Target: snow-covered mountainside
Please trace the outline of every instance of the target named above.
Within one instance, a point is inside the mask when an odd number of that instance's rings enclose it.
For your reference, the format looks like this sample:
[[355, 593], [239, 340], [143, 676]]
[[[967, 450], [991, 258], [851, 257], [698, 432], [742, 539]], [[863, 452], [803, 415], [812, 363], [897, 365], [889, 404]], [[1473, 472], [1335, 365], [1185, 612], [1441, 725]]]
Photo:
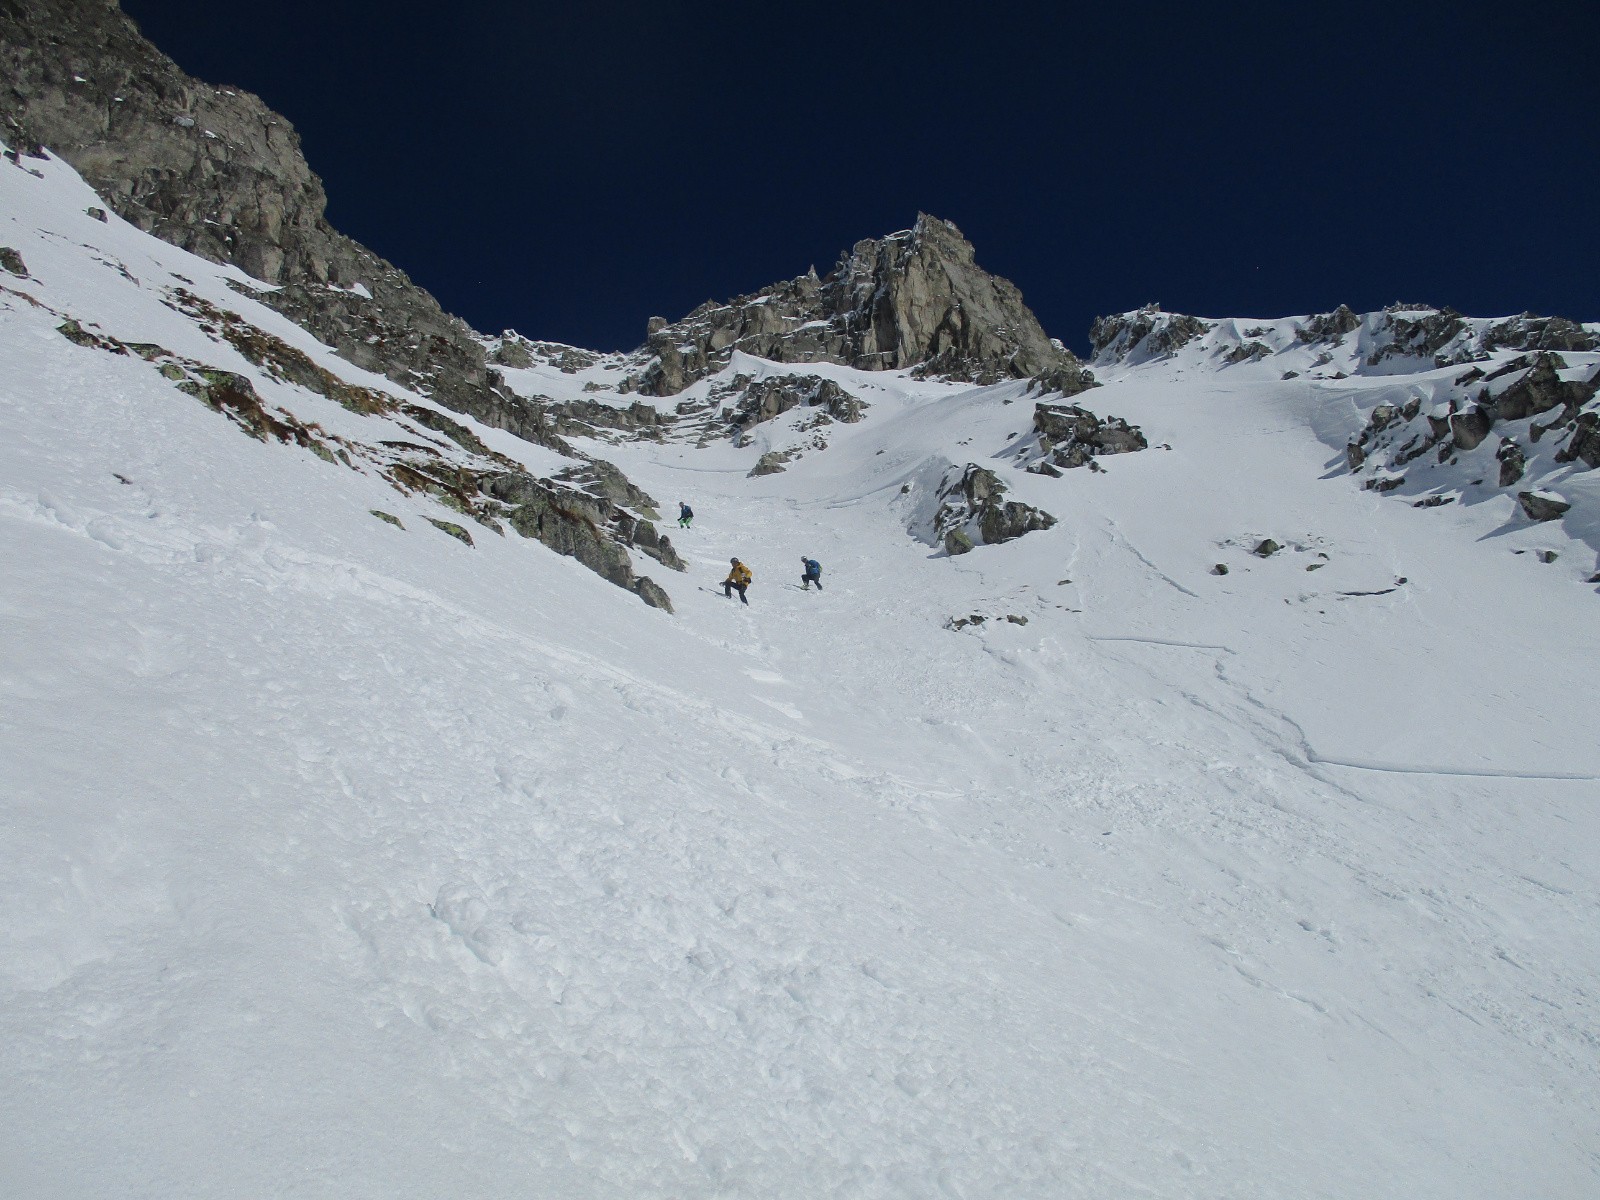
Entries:
[[[358, 1196], [1573, 1197], [1594, 1194], [1600, 941], [1600, 763], [1589, 708], [1599, 651], [1594, 474], [1582, 450], [1594, 348], [1510, 347], [1446, 340], [1419, 357], [1380, 353], [1402, 313], [1351, 316], [1302, 341], [1309, 320], [1213, 323], [1166, 352], [1102, 343], [1095, 388], [1067, 397], [1032, 379], [982, 386], [742, 353], [667, 399], [624, 391], [635, 361], [509, 337], [484, 341], [538, 446], [350, 365], [257, 298], [269, 286], [84, 210], [106, 206], [61, 161], [0, 162], [0, 260], [1, 838], [0, 1193], [19, 1196]], [[624, 592], [647, 547], [672, 611]], [[719, 591], [732, 555], [754, 568], [748, 607]], [[666, 519], [687, 499], [693, 528], [642, 532], [650, 496]], [[1499, 436], [1521, 447], [1523, 479], [1502, 485]], [[1491, 433], [1468, 448], [1453, 418], [1482, 410]], [[1528, 515], [1522, 490], [1572, 506], [1549, 521]], [[821, 559], [824, 591], [802, 591], [799, 558]], [[1449, 426], [1407, 463], [1402, 440]]]
[[1108, 378], [1124, 374], [1180, 380], [1215, 373], [1231, 382], [1291, 381], [1318, 401], [1317, 429], [1328, 445], [1344, 450], [1342, 465], [1375, 493], [1393, 493], [1420, 509], [1495, 500], [1494, 512], [1503, 513], [1509, 496], [1531, 521], [1563, 520], [1566, 533], [1600, 552], [1600, 325], [1526, 314], [1502, 319], [1474, 319], [1446, 309], [1396, 304], [1381, 312], [1359, 315], [1342, 306], [1331, 313], [1267, 321], [1213, 320], [1163, 312], [1155, 306], [1098, 321], [1092, 333], [1095, 369]]
[[[259, 300], [265, 286], [238, 271], [184, 255], [111, 217], [65, 165], [56, 160], [26, 159], [0, 172], [10, 244], [0, 250], [0, 299], [32, 340], [69, 345], [64, 368], [93, 377], [106, 366], [88, 360], [116, 359], [123, 385], [197, 401], [264, 443], [285, 445], [338, 468], [373, 477], [393, 490], [373, 515], [397, 522], [390, 500], [425, 500], [419, 518], [471, 547], [474, 534], [451, 517], [468, 517], [480, 531], [505, 536], [508, 528], [570, 556], [653, 605], [671, 608], [667, 593], [647, 576], [635, 574], [636, 553], [674, 571], [685, 566], [655, 523], [655, 502], [606, 461], [575, 448], [560, 435], [564, 427], [592, 433], [590, 425], [563, 422], [536, 402], [516, 402], [511, 410], [525, 412], [538, 444], [445, 412], [426, 396], [354, 367]], [[54, 369], [26, 355], [15, 369], [25, 377]]]

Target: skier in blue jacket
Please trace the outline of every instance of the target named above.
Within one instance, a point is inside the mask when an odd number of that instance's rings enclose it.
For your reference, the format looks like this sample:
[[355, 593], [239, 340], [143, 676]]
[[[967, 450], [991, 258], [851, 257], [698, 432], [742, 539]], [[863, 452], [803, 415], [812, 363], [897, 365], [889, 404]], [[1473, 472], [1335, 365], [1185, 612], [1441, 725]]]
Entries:
[[802, 582], [803, 590], [809, 590], [810, 584], [815, 583], [818, 590], [822, 590], [820, 563], [816, 560], [802, 556], [803, 569]]

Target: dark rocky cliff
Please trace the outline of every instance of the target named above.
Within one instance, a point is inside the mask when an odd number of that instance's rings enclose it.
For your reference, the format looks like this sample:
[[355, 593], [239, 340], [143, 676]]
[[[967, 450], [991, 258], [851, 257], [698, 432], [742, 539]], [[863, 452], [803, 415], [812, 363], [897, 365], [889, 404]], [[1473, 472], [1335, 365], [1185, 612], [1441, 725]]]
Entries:
[[[451, 468], [446, 481], [411, 464], [385, 464], [385, 476], [403, 491], [421, 491], [497, 529], [496, 512], [505, 508], [514, 529], [580, 561], [655, 606], [671, 608], [664, 590], [633, 572], [629, 551], [636, 549], [676, 570], [684, 565], [650, 523], [654, 502], [613, 467], [571, 447], [561, 435], [596, 432], [567, 407], [515, 396], [488, 362], [482, 339], [394, 266], [328, 225], [323, 185], [305, 162], [294, 128], [253, 94], [197, 82], [148, 42], [113, 0], [0, 0], [0, 134], [18, 165], [47, 150], [70, 163], [122, 218], [141, 229], [212, 261], [233, 265], [270, 287], [239, 289], [281, 312], [354, 365], [387, 377], [444, 405], [579, 461], [553, 479], [536, 479], [494, 456], [493, 472]], [[267, 355], [276, 373], [323, 395], [360, 392], [280, 349]], [[270, 337], [225, 313], [195, 314], [260, 366]], [[463, 442], [476, 436], [431, 410], [401, 404], [406, 416]], [[615, 424], [655, 417], [596, 407], [583, 415]], [[250, 408], [247, 384], [227, 383], [234, 408]], [[373, 393], [360, 412], [390, 411], [396, 402]], [[117, 350], [104, 339], [85, 334], [90, 343]], [[274, 419], [279, 441], [288, 426]], [[314, 450], [315, 439], [295, 438]]]
[[65, 159], [130, 223], [213, 261], [232, 264], [277, 289], [261, 296], [353, 363], [426, 393], [443, 405], [536, 441], [545, 441], [538, 408], [518, 400], [500, 385], [471, 329], [394, 266], [328, 225], [323, 184], [305, 161], [293, 126], [249, 92], [197, 82], [151, 44], [113, 0], [0, 0], [0, 137], [24, 155], [46, 148]]

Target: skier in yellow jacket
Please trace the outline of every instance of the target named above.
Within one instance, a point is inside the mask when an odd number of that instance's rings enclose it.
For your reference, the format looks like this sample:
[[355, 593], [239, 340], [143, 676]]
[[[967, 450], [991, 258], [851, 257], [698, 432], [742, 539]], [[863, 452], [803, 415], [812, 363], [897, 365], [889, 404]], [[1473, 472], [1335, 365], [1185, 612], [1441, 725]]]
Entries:
[[724, 588], [725, 596], [731, 598], [733, 590], [737, 589], [742, 602], [748, 604], [746, 590], [752, 581], [753, 577], [750, 569], [737, 558], [736, 556], [730, 559], [731, 567], [728, 577], [724, 581]]

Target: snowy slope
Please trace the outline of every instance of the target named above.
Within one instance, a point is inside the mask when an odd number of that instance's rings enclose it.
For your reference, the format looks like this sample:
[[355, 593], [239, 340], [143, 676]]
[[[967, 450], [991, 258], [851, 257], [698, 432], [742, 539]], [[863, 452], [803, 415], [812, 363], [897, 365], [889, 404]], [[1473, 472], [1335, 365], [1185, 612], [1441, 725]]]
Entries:
[[[1126, 367], [1076, 401], [1141, 424], [1153, 447], [1051, 480], [1007, 465], [1033, 414], [1024, 383], [979, 390], [819, 367], [870, 403], [860, 423], [802, 430], [803, 410], [758, 427], [747, 445], [685, 438], [607, 444], [605, 453], [661, 500], [694, 504], [672, 616], [519, 539], [479, 536], [471, 549], [425, 525], [437, 506], [297, 449], [250, 439], [140, 361], [75, 346], [18, 293], [130, 323], [110, 333], [198, 357], [217, 352], [187, 317], [110, 284], [103, 236], [135, 277], [175, 271], [208, 288], [219, 269], [80, 210], [92, 200], [56, 165], [38, 182], [5, 170], [0, 242], [20, 248], [35, 282], [0, 276], [0, 533], [5, 549], [0, 892], [12, 902], [0, 960], [0, 1192], [25, 1196], [1586, 1197], [1600, 1184], [1594, 1075], [1600, 957], [1600, 759], [1587, 715], [1600, 642], [1591, 552], [1557, 525], [1519, 521], [1506, 499], [1418, 511], [1329, 468], [1367, 412], [1282, 371]], [[931, 479], [969, 461], [990, 467], [1058, 525], [953, 559], [913, 536]], [[538, 364], [516, 386], [605, 402], [605, 362], [571, 373]], [[748, 609], [712, 591], [735, 553], [757, 574]], [[783, 474], [747, 477], [761, 453], [801, 446]], [[798, 590], [800, 555], [823, 560], [826, 591]], [[477, 429], [493, 448], [525, 460], [536, 452]], [[743, 358], [728, 373], [791, 371]]]

